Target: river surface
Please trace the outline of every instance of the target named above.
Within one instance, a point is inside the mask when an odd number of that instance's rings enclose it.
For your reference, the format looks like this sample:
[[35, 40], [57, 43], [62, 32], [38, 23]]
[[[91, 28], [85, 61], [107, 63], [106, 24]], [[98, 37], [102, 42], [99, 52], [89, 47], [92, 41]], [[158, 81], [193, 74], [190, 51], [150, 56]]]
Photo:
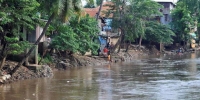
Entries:
[[200, 100], [200, 57], [199, 53], [194, 53], [190, 54], [183, 55], [165, 56], [154, 56], [143, 58], [139, 58], [128, 63], [115, 63], [102, 66], [85, 67], [79, 68], [75, 68], [69, 69], [65, 71], [55, 71], [53, 77], [36, 79], [26, 80], [16, 82], [0, 86], [0, 100]]

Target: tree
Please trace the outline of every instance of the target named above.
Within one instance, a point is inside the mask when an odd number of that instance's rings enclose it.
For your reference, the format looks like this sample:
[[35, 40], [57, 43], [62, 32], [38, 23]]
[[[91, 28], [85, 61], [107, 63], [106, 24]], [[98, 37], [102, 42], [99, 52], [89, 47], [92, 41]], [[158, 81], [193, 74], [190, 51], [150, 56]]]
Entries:
[[149, 37], [145, 39], [149, 40], [147, 41], [161, 43], [169, 44], [173, 43], [173, 38], [171, 37], [175, 36], [175, 33], [168, 27], [167, 26], [157, 22], [153, 21], [150, 21], [146, 23], [146, 32], [145, 30], [146, 37]]
[[87, 0], [87, 4], [83, 7], [86, 8], [94, 8], [101, 5], [103, 0]]
[[67, 22], [72, 14], [72, 13], [77, 12], [80, 16], [81, 12], [81, 1], [79, 0], [39, 0], [37, 1], [41, 4], [40, 7], [41, 12], [39, 12], [43, 15], [41, 16], [47, 16], [48, 18], [48, 20], [45, 25], [41, 34], [37, 40], [34, 44], [35, 45], [31, 47], [28, 52], [18, 64], [11, 72], [10, 74], [13, 75], [11, 74], [15, 73], [18, 68], [24, 63], [26, 59], [31, 53], [34, 49], [36, 44], [37, 45], [38, 45], [40, 41], [45, 34], [47, 30], [49, 25], [50, 25], [51, 21], [57, 17], [59, 17], [63, 22]]
[[190, 11], [190, 15], [192, 18], [194, 22], [189, 24], [193, 24], [196, 29], [197, 27], [197, 32], [199, 35], [200, 27], [200, 22], [199, 24], [200, 20], [200, 15], [199, 11], [200, 7], [200, 0], [179, 0], [178, 3], [183, 3], [186, 7], [187, 10]]
[[188, 41], [189, 41], [190, 38], [189, 37], [190, 28], [194, 22], [193, 18], [192, 20], [191, 12], [188, 10], [186, 5], [182, 2], [178, 2], [176, 7], [172, 12], [172, 17], [173, 19], [171, 23], [173, 31], [175, 32], [176, 36], [176, 42], [179, 42], [184, 41], [184, 43]]
[[66, 25], [60, 24], [56, 30], [57, 31], [57, 35], [53, 38], [52, 37], [51, 47], [59, 50], [66, 50], [74, 52], [77, 52], [78, 47], [79, 48], [76, 38], [77, 37], [72, 28], [73, 27], [70, 27]]
[[101, 5], [102, 0], [96, 0], [96, 2], [97, 6]]
[[139, 45], [140, 48], [142, 42], [142, 38], [145, 37], [145, 31], [146, 27], [145, 23], [150, 19], [155, 17], [156, 16], [162, 16], [161, 12], [157, 9], [159, 9], [163, 8], [162, 5], [161, 5], [154, 1], [150, 0], [134, 0], [130, 6], [130, 11], [134, 12], [133, 13], [133, 19], [134, 19], [138, 22], [134, 24], [139, 24], [139, 26], [137, 25], [134, 30], [136, 30], [134, 34], [138, 34], [140, 38]]
[[86, 8], [94, 8], [96, 7], [92, 4], [88, 3], [83, 7]]
[[98, 12], [96, 16], [96, 20], [100, 19], [99, 18], [100, 13], [102, 9], [103, 4], [103, 0], [101, 0], [101, 2]]
[[194, 16], [198, 17], [199, 15], [200, 4], [200, 0], [179, 0], [178, 2], [179, 4], [179, 2], [184, 3], [184, 4], [189, 11], [191, 11], [192, 14], [194, 14]]
[[97, 26], [97, 22], [96, 19], [92, 18], [89, 17], [89, 15], [85, 15], [87, 16], [81, 17], [79, 23], [78, 20], [77, 22], [78, 18], [77, 16], [72, 18], [69, 22], [71, 27], [73, 28], [74, 33], [76, 33], [76, 37], [75, 37], [77, 42], [79, 46], [78, 51], [79, 52], [83, 55], [87, 52], [89, 52], [91, 50], [93, 54], [97, 54], [98, 46], [98, 45], [94, 40], [98, 38], [98, 34], [96, 33], [99, 33], [99, 30]]
[[[113, 0], [111, 1], [115, 4], [111, 5], [110, 6], [112, 11], [110, 11], [113, 15], [112, 27], [116, 29], [120, 28], [121, 32], [121, 35], [119, 41], [117, 42], [118, 44], [123, 42], [124, 40], [133, 41], [137, 38], [140, 37], [140, 40], [139, 45], [141, 45], [142, 39], [145, 35], [145, 23], [150, 19], [156, 16], [161, 16], [161, 13], [158, 9], [162, 8], [162, 6], [156, 2], [151, 0]], [[118, 50], [119, 52], [120, 47], [120, 45]]]
[[39, 5], [39, 3], [35, 0], [24, 1], [18, 0], [12, 1], [14, 0], [1, 0], [0, 3], [0, 10], [1, 8], [0, 17], [0, 36], [2, 48], [1, 51], [1, 59], [0, 70], [4, 65], [4, 63], [6, 59], [9, 54], [16, 55], [21, 53], [25, 51], [25, 50], [28, 46], [28, 42], [23, 38], [25, 34], [23, 32], [23, 28], [32, 29], [33, 29], [36, 24], [37, 23], [39, 22], [37, 17], [36, 14], [36, 10], [35, 10]]
[[71, 23], [67, 26], [62, 24], [60, 25], [59, 26], [57, 30], [56, 30], [58, 35], [54, 36], [56, 37], [52, 39], [52, 44], [51, 44], [53, 48], [55, 48], [59, 50], [67, 50], [74, 53], [78, 52], [82, 54], [83, 55], [91, 50], [94, 54], [97, 53], [98, 46], [99, 45], [92, 40], [96, 38], [97, 38], [98, 28], [96, 25], [97, 23], [95, 19], [94, 18], [90, 18], [88, 14], [87, 16], [81, 17], [79, 22], [78, 20], [78, 16], [75, 16], [70, 19], [69, 23]]
[[126, 9], [125, 11], [126, 7], [126, 0], [111, 0], [112, 2], [112, 4], [105, 5], [105, 6], [109, 6], [110, 9], [106, 12], [106, 16], [110, 16], [111, 14], [112, 18], [112, 28], [115, 30], [120, 30], [121, 32], [120, 37], [113, 49], [114, 52], [115, 50], [118, 46], [118, 52], [120, 51], [121, 47], [121, 43], [123, 42], [125, 34], [124, 34], [125, 32], [124, 27], [126, 27], [125, 25], [124, 16]]

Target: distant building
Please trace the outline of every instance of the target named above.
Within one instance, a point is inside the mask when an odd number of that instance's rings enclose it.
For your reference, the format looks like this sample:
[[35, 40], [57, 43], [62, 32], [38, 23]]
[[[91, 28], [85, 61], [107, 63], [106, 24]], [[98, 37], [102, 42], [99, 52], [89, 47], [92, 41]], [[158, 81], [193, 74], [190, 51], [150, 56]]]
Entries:
[[172, 20], [171, 14], [171, 10], [175, 8], [176, 4], [176, 2], [174, 2], [178, 0], [154, 0], [155, 1], [164, 6], [164, 8], [160, 9], [160, 12], [164, 13], [163, 14], [163, 16], [161, 17], [157, 17], [158, 20], [159, 18], [159, 22], [165, 25], [168, 25]]
[[[113, 14], [111, 14], [108, 16], [107, 17], [106, 12], [110, 9], [112, 9], [107, 5], [113, 5], [113, 3], [111, 2], [108, 1], [110, 0], [104, 0], [102, 8], [100, 14], [99, 13], [98, 26], [100, 31], [99, 35], [100, 49], [102, 52], [103, 50], [103, 49], [107, 44], [109, 42], [113, 42], [111, 43], [116, 44], [117, 41], [119, 36], [119, 32], [114, 33], [112, 29], [112, 26], [111, 26]], [[89, 14], [90, 17], [96, 17], [94, 18], [98, 17], [96, 16], [99, 10], [100, 6], [99, 6], [95, 8], [84, 8], [84, 10], [85, 14]]]

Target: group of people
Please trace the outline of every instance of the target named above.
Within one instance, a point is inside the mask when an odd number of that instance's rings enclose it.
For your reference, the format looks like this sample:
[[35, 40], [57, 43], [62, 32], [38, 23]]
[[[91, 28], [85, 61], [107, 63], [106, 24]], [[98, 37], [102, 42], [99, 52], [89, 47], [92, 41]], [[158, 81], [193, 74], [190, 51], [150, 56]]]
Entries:
[[[111, 51], [112, 51], [114, 46], [113, 42], [109, 43], [109, 41], [105, 47], [104, 46], [103, 52], [103, 56], [108, 58], [109, 59], [107, 60], [112, 62], [111, 57]], [[101, 51], [99, 47], [98, 52], [98, 56], [99, 56]]]

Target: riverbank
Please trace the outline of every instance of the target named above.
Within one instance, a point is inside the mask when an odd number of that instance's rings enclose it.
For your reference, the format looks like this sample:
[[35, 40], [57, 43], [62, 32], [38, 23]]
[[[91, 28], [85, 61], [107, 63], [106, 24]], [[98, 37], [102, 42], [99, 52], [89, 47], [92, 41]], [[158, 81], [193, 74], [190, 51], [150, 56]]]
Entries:
[[[53, 70], [66, 70], [73, 67], [92, 66], [96, 66], [103, 65], [111, 63], [116, 63], [124, 61], [129, 61], [140, 55], [147, 55], [147, 51], [146, 53], [145, 49], [137, 50], [131, 50], [127, 53], [126, 51], [125, 53], [123, 49], [118, 53], [111, 53], [111, 56], [112, 62], [107, 60], [109, 59], [108, 58], [103, 56], [87, 56], [73, 55], [73, 60], [72, 57], [60, 57], [60, 56], [56, 54], [52, 54], [53, 62], [52, 64], [46, 65], [41, 65], [38, 69], [34, 70], [31, 70], [30, 68], [23, 66], [18, 69], [16, 73], [14, 73], [11, 77], [8, 73], [16, 66], [18, 62], [13, 61], [9, 61], [9, 60], [5, 62], [5, 67], [4, 65], [3, 69], [0, 74], [0, 84], [4, 84], [9, 83], [16, 81], [28, 79], [38, 78], [45, 77], [51, 77], [53, 74]], [[145, 54], [144, 52], [145, 50]]]
[[18, 62], [13, 61], [9, 61], [9, 60], [5, 62], [5, 67], [4, 65], [3, 69], [0, 74], [0, 84], [10, 83], [15, 81], [29, 79], [44, 77], [49, 77], [53, 75], [53, 72], [51, 68], [47, 65], [41, 65], [39, 70], [31, 70], [24, 66], [21, 66], [12, 76], [8, 74], [18, 63]]
[[[46, 65], [41, 65], [38, 69], [34, 70], [29, 70], [31, 69], [24, 66], [23, 66], [18, 69], [16, 73], [13, 74], [13, 76], [11, 76], [8, 74], [17, 64], [17, 62], [11, 61], [6, 61], [6, 63], [3, 69], [0, 74], [0, 84], [3, 84], [21, 80], [37, 78], [45, 77], [49, 77], [53, 76], [53, 70], [66, 70], [73, 67], [92, 66], [96, 66], [103, 65], [111, 63], [126, 62], [128, 62], [142, 56], [147, 56], [151, 54], [160, 55], [161, 53], [155, 48], [147, 48], [142, 46], [140, 49], [136, 46], [132, 46], [128, 52], [124, 52], [126, 51], [123, 49], [118, 53], [111, 53], [111, 58], [112, 62], [107, 60], [109, 59], [108, 58], [103, 56], [87, 56], [73, 55], [73, 59], [72, 57], [61, 57], [55, 54], [52, 54], [53, 62], [52, 64]], [[168, 51], [164, 51], [163, 54], [176, 54], [176, 52]], [[198, 50], [200, 49], [195, 49]]]

